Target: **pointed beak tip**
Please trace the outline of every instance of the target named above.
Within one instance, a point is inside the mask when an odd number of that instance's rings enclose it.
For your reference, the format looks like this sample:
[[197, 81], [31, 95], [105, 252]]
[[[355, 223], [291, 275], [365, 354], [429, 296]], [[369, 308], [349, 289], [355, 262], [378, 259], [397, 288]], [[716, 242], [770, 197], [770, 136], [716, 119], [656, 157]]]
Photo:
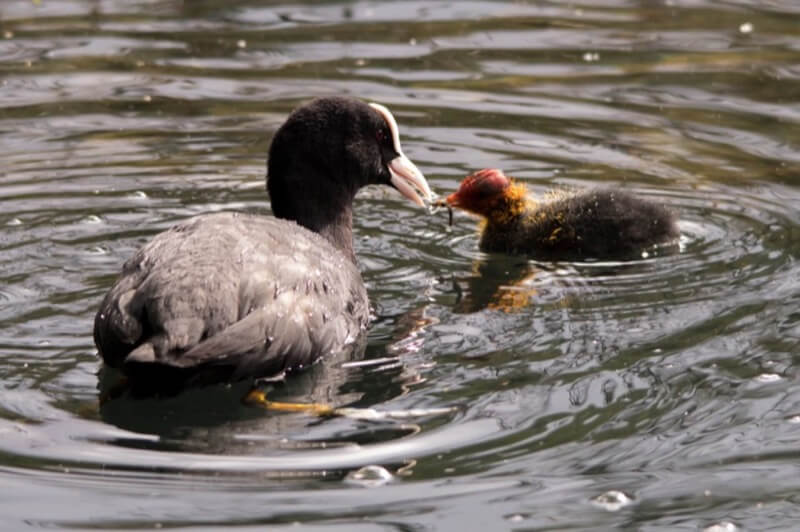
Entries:
[[389, 168], [391, 176], [391, 182], [402, 195], [406, 197], [419, 206], [424, 207], [426, 201], [430, 202], [433, 201], [434, 195], [421, 171], [407, 158], [403, 155], [400, 155], [389, 164]]

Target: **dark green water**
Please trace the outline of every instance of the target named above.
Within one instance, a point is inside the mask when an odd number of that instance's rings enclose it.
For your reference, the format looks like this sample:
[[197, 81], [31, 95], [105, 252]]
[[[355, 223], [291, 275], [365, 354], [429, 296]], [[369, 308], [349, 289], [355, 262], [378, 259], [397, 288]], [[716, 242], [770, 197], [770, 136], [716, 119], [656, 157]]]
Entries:
[[[800, 355], [800, 8], [796, 0], [611, 0], [576, 2], [318, 2], [308, 5], [235, 0], [2, 0], [0, 8], [0, 505], [2, 528], [151, 529], [289, 529], [359, 531], [460, 530], [795, 530], [800, 519], [800, 389], [797, 365]], [[681, 253], [625, 263], [549, 264], [478, 253], [474, 221], [460, 214], [450, 230], [443, 215], [429, 216], [389, 190], [366, 190], [356, 203], [356, 247], [377, 315], [361, 360], [332, 360], [288, 382], [275, 397], [388, 410], [455, 407], [454, 412], [402, 420], [369, 421], [269, 413], [240, 404], [241, 386], [198, 389], [169, 400], [116, 399], [99, 404], [99, 366], [90, 333], [94, 311], [125, 259], [151, 235], [190, 215], [225, 209], [270, 212], [263, 185], [264, 159], [271, 135], [293, 107], [317, 95], [348, 94], [389, 105], [400, 123], [404, 147], [438, 192], [451, 191], [466, 173], [482, 167], [500, 167], [539, 194], [554, 186], [582, 188], [611, 183], [670, 205], [681, 215]], [[352, 473], [366, 465], [383, 466], [394, 477], [387, 483], [361, 481]]]

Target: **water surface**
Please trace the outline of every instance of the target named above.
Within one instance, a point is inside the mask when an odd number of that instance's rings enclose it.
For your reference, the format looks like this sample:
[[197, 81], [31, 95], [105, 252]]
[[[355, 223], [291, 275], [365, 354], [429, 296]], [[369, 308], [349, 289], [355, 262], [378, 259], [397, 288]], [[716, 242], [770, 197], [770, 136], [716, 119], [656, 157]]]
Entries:
[[[793, 2], [604, 0], [600, 2], [319, 2], [308, 5], [237, 0], [6, 0], [0, 6], [0, 373], [0, 513], [7, 530], [35, 527], [111, 529], [292, 527], [301, 522], [309, 530], [791, 530], [798, 520], [800, 395], [794, 363], [800, 342], [800, 127], [800, 8]], [[452, 190], [466, 173], [482, 167], [500, 167], [540, 195], [551, 189], [616, 185], [672, 207], [681, 218], [681, 252], [621, 263], [547, 263], [480, 253], [473, 219], [459, 214], [449, 229], [444, 215], [428, 216], [390, 190], [368, 189], [356, 200], [355, 243], [376, 315], [364, 352], [350, 360], [330, 360], [278, 387], [273, 397], [387, 411], [451, 408], [410, 419], [365, 420], [271, 413], [240, 403], [247, 384], [193, 390], [172, 399], [103, 398], [114, 376], [100, 370], [90, 334], [94, 312], [127, 256], [156, 233], [192, 215], [223, 210], [270, 213], [264, 189], [264, 159], [271, 136], [290, 110], [313, 97], [343, 93], [388, 105], [400, 122], [405, 150], [440, 193]], [[360, 472], [362, 466], [382, 466], [391, 477]]]

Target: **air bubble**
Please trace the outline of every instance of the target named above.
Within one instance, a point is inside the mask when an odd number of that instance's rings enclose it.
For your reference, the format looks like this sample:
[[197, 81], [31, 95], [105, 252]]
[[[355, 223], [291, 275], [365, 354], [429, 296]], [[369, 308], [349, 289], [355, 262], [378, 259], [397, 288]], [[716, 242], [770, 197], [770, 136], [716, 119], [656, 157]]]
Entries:
[[610, 490], [592, 499], [592, 503], [599, 507], [612, 512], [616, 511], [633, 503], [633, 498], [621, 491], [615, 490]]
[[739, 530], [737, 526], [731, 522], [727, 521], [721, 521], [721, 522], [711, 525], [705, 528], [703, 532], [734, 532]]
[[351, 472], [346, 476], [345, 481], [351, 484], [355, 484], [365, 487], [375, 487], [387, 484], [395, 478], [388, 470], [381, 466], [375, 465], [370, 465]]

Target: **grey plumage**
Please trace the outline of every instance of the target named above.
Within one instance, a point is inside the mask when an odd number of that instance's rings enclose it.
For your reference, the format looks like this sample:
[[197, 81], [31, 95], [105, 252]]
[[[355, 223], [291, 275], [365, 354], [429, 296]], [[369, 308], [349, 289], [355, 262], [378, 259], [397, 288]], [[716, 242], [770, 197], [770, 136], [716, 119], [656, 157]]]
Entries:
[[249, 375], [269, 375], [297, 369], [353, 342], [369, 323], [367, 294], [356, 266], [324, 238], [289, 221], [235, 213], [222, 213], [192, 218], [157, 236], [124, 264], [122, 275], [103, 300], [95, 322], [94, 337], [108, 365], [157, 364], [177, 369], [208, 370], [234, 379]]
[[144, 383], [159, 388], [249, 377], [272, 377], [304, 367], [324, 356], [349, 349], [366, 328], [369, 318], [367, 293], [357, 267], [352, 242], [352, 201], [359, 188], [371, 184], [395, 186], [415, 203], [422, 203], [412, 186], [430, 197], [430, 190], [420, 171], [403, 155], [394, 118], [385, 107], [348, 98], [320, 98], [295, 110], [275, 133], [269, 150], [267, 186], [276, 218], [232, 213], [209, 214], [189, 219], [154, 237], [124, 265], [122, 274], [103, 300], [95, 319], [94, 338], [100, 354], [108, 365], [122, 369], [139, 387]]

